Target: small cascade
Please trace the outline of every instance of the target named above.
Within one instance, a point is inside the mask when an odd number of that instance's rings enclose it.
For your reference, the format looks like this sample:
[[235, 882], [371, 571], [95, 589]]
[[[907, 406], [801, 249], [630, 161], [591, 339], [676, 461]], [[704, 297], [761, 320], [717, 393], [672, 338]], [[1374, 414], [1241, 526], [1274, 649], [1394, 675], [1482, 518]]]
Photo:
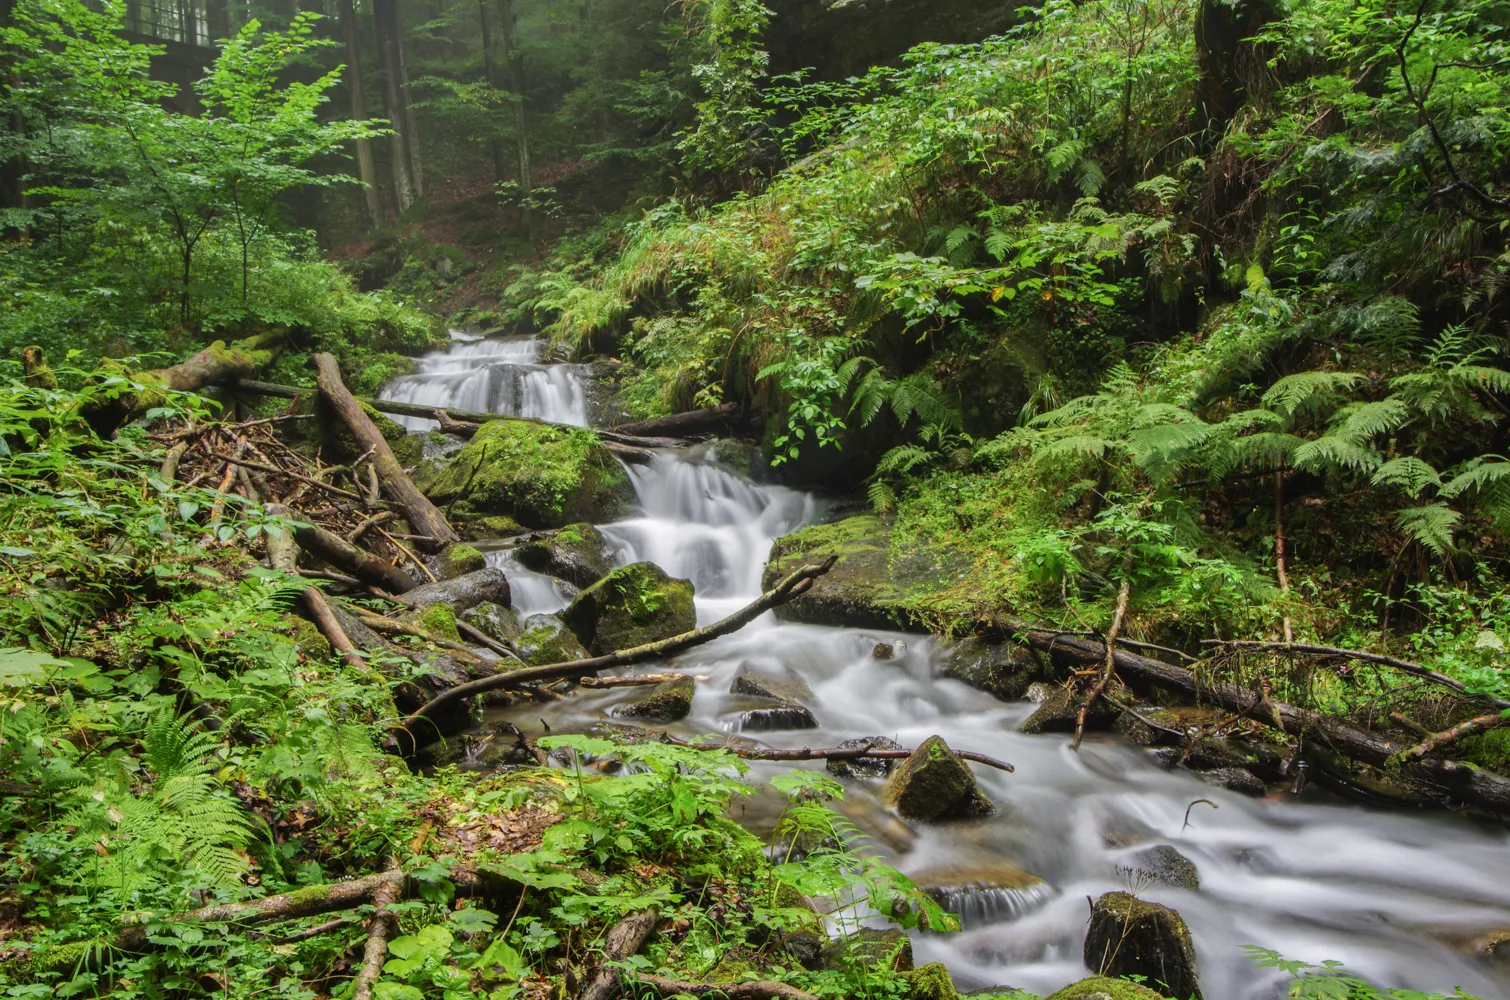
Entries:
[[986, 885], [965, 885], [932, 891], [930, 895], [947, 911], [958, 916], [963, 929], [971, 929], [987, 925], [1015, 920], [1039, 908], [1055, 895], [1053, 891], [1046, 883], [1037, 883], [1020, 888], [1014, 888]]
[[[417, 373], [393, 380], [382, 389], [379, 397], [385, 400], [540, 419], [586, 427], [586, 395], [579, 365], [540, 365], [543, 344], [536, 338], [478, 339], [452, 331], [453, 345], [449, 350], [434, 352], [417, 359]], [[394, 418], [409, 430], [428, 430], [437, 425], [427, 418], [398, 416]]]

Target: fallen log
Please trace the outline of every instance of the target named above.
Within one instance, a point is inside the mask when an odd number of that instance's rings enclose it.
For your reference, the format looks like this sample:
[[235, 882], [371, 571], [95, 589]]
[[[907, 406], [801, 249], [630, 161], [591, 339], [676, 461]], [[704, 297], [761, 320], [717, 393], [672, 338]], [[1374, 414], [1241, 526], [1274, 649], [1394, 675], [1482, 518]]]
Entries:
[[752, 603], [716, 623], [663, 640], [592, 658], [530, 668], [479, 679], [450, 689], [423, 706], [400, 724], [415, 740], [417, 729], [427, 722], [432, 726], [437, 715], [460, 700], [485, 692], [512, 687], [547, 679], [582, 677], [611, 667], [624, 666], [674, 655], [738, 630], [768, 610], [786, 603], [810, 589], [815, 579], [829, 572], [838, 556], [832, 556], [823, 563], [800, 567]]
[[[362, 673], [370, 672], [370, 667], [339, 623], [321, 591], [313, 586], [307, 586], [300, 599], [309, 615], [331, 646], [349, 666]], [[264, 535], [269, 565], [290, 575], [297, 575], [298, 544], [290, 532], [285, 530], [276, 534], [269, 532]], [[274, 516], [287, 516], [287, 510], [279, 504], [267, 504], [265, 511]]]
[[485, 602], [496, 603], [506, 608], [511, 606], [511, 596], [509, 584], [504, 573], [495, 567], [486, 567], [452, 579], [416, 586], [411, 581], [409, 586], [394, 595], [393, 599], [398, 603], [411, 607], [418, 607], [429, 604], [442, 603], [449, 605], [458, 613]]
[[[746, 759], [782, 761], [824, 760], [885, 759], [904, 759], [916, 752], [916, 748], [885, 749], [866, 746], [850, 748], [819, 748], [777, 749], [744, 747], [728, 743], [694, 743], [682, 740], [668, 733], [661, 733], [662, 740], [667, 743], [692, 749], [711, 751], [721, 750]], [[974, 751], [952, 750], [955, 756], [1008, 772], [1016, 770], [1012, 764]]]
[[618, 425], [611, 429], [619, 433], [639, 436], [680, 438], [727, 433], [738, 412], [737, 406], [732, 403], [725, 403], [716, 408], [686, 411], [664, 417]]
[[695, 680], [707, 680], [709, 675], [691, 675], [676, 673], [652, 673], [647, 674], [598, 677], [594, 676], [581, 677], [578, 683], [584, 688], [595, 689], [628, 686], [649, 686], [690, 676]]
[[403, 593], [416, 588], [416, 581], [388, 561], [349, 542], [340, 536], [317, 525], [295, 528], [295, 539], [300, 546], [316, 556], [349, 573], [356, 578], [394, 593]]
[[[1510, 817], [1510, 778], [1468, 764], [1437, 758], [1401, 762], [1398, 756], [1410, 746], [1316, 711], [1271, 700], [1268, 706], [1287, 734], [1302, 736], [1352, 760], [1380, 768], [1398, 767], [1401, 776], [1435, 792], [1438, 797], [1475, 806], [1498, 816]], [[1264, 695], [1227, 682], [1205, 683], [1188, 669], [1119, 649], [1115, 654], [1115, 668], [1149, 683], [1213, 703], [1227, 710], [1245, 714], [1263, 706]], [[1040, 651], [1078, 665], [1104, 662], [1106, 645], [1094, 639], [1072, 636], [1018, 619], [1003, 618], [994, 623], [1000, 631]]]
[[133, 372], [117, 362], [105, 362], [97, 374], [105, 379], [122, 378], [120, 391], [97, 394], [79, 413], [100, 438], [111, 438], [118, 428], [164, 402], [169, 392], [191, 392], [244, 378], [272, 362], [287, 337], [287, 330], [260, 334], [228, 345], [223, 341], [216, 341], [173, 367]]
[[1407, 749], [1402, 752], [1402, 760], [1419, 760], [1439, 751], [1446, 746], [1468, 737], [1497, 727], [1506, 722], [1508, 713], [1504, 712], [1494, 712], [1478, 716], [1459, 723], [1440, 733], [1428, 734], [1420, 743]]
[[372, 453], [372, 458], [383, 492], [402, 507], [409, 522], [419, 534], [431, 536], [435, 548], [460, 540], [439, 510], [417, 489], [394, 455], [385, 438], [344, 384], [334, 357], [327, 353], [317, 353], [311, 358], [317, 372], [317, 381], [320, 391], [348, 426], [360, 445]]
[[376, 887], [372, 899], [375, 910], [368, 923], [368, 937], [365, 945], [362, 965], [354, 980], [351, 1000], [371, 1000], [374, 985], [380, 977], [388, 948], [388, 938], [393, 925], [393, 917], [387, 907], [399, 901], [401, 885], [393, 882], [388, 882]]
[[646, 974], [636, 976], [635, 984], [650, 987], [663, 996], [689, 995], [699, 997], [716, 997], [725, 1000], [818, 1000], [817, 996], [783, 983], [759, 980], [730, 983], [697, 983], [677, 980]]
[[620, 973], [611, 963], [620, 963], [637, 953], [658, 923], [658, 910], [647, 909], [632, 913], [610, 929], [605, 936], [602, 951], [602, 961], [594, 967], [576, 1000], [612, 1000], [619, 993]]

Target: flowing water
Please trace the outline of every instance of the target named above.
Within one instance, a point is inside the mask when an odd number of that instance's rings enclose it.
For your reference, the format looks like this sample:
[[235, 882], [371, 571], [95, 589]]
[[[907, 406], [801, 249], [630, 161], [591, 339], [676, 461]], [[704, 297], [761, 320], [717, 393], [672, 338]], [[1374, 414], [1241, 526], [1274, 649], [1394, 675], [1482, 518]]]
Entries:
[[[747, 699], [727, 693], [734, 672], [744, 663], [796, 670], [813, 688], [818, 730], [758, 733], [762, 742], [779, 747], [826, 746], [854, 736], [886, 735], [909, 747], [938, 732], [954, 745], [1012, 761], [1016, 773], [974, 769], [999, 812], [985, 821], [908, 827], [880, 806], [875, 785], [851, 784], [844, 807], [905, 872], [922, 874], [949, 868], [963, 933], [914, 937], [917, 962], [946, 962], [961, 989], [1002, 984], [1046, 994], [1087, 974], [1080, 960], [1090, 898], [1129, 886], [1135, 855], [1152, 845], [1173, 845], [1199, 870], [1199, 891], [1135, 884], [1143, 897], [1176, 907], [1190, 924], [1207, 1000], [1246, 1000], [1282, 996], [1282, 976], [1251, 964], [1242, 947], [1254, 944], [1305, 961], [1335, 960], [1380, 985], [1445, 991], [1457, 985], [1486, 1000], [1510, 1000], [1510, 969], [1478, 956], [1471, 943], [1487, 932], [1510, 929], [1510, 836], [1503, 828], [1437, 815], [1368, 809], [1334, 802], [1318, 791], [1255, 800], [1213, 787], [1187, 772], [1160, 770], [1144, 751], [1107, 736], [1090, 736], [1077, 754], [1062, 735], [1026, 736], [1014, 730], [1034, 706], [1006, 703], [936, 674], [942, 650], [931, 638], [884, 632], [781, 624], [768, 615], [741, 631], [679, 657], [674, 668], [702, 675], [690, 716], [675, 727], [684, 734], [738, 731]], [[699, 622], [713, 621], [754, 598], [772, 539], [822, 514], [820, 502], [805, 493], [752, 483], [720, 468], [695, 446], [629, 469], [641, 504], [640, 516], [603, 527], [621, 564], [646, 559], [696, 583]], [[581, 386], [544, 391], [579, 377], [569, 366], [540, 366], [533, 341], [471, 341], [423, 361], [423, 372], [392, 384], [384, 396], [581, 423]], [[542, 709], [553, 730], [581, 729], [634, 695], [632, 689], [581, 692]], [[567, 593], [548, 578], [522, 570], [502, 550], [491, 557], [510, 574], [516, 608], [525, 614], [561, 608]], [[997, 876], [1021, 871], [1043, 881], [1003, 888]], [[743, 818], [756, 827], [769, 820], [757, 798]], [[883, 640], [898, 648], [889, 661], [873, 655]]]

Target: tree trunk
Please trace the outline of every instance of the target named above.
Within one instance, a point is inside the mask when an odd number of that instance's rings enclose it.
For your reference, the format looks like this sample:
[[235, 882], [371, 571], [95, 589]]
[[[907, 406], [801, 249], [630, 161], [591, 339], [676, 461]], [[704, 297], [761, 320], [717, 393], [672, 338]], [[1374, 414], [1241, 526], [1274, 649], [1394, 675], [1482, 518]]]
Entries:
[[[485, 79], [489, 87], [496, 89], [497, 85], [493, 46], [492, 29], [487, 0], [479, 0], [478, 4], [481, 32]], [[504, 180], [504, 171], [502, 147], [496, 135], [489, 139], [490, 152], [494, 170], [494, 180], [500, 182]]]
[[373, 462], [385, 493], [405, 510], [406, 517], [417, 533], [429, 537], [431, 546], [435, 549], [460, 540], [439, 510], [416, 488], [395, 457], [386, 440], [344, 384], [334, 357], [326, 353], [316, 353], [312, 359], [318, 373], [317, 381], [321, 392], [351, 429], [361, 447], [372, 452]]
[[[350, 117], [353, 122], [366, 121], [366, 104], [361, 59], [359, 28], [353, 0], [340, 0], [340, 25], [344, 39], [347, 60], [346, 77], [350, 100]], [[370, 139], [359, 139], [355, 142], [359, 177], [364, 187], [364, 196], [369, 217], [373, 228], [380, 229], [384, 223], [381, 201], [375, 171], [375, 166]]]
[[517, 19], [512, 0], [497, 0], [501, 41], [509, 88], [514, 97], [515, 118], [522, 219], [528, 240], [533, 243], [535, 238], [533, 214], [527, 203], [532, 190], [532, 177], [527, 117], [524, 99], [522, 62], [517, 47]]
[[389, 139], [389, 144], [395, 201], [399, 215], [408, 210], [416, 196], [416, 184], [411, 172], [411, 159], [408, 149], [408, 123], [403, 103], [406, 92], [399, 53], [401, 41], [397, 36], [398, 22], [395, 0], [374, 0], [374, 20], [383, 71], [385, 104], [393, 134]]
[[379, 587], [390, 593], [403, 593], [417, 586], [414, 581], [390, 562], [351, 543], [330, 531], [315, 525], [296, 529], [295, 538], [300, 546], [320, 558], [368, 584]]

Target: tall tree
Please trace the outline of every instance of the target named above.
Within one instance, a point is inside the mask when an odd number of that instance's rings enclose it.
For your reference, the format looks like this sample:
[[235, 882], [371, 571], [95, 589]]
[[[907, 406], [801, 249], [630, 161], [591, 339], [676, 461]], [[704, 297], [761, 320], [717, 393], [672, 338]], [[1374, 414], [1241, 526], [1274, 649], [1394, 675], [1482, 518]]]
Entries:
[[[496, 89], [498, 84], [494, 56], [491, 22], [487, 0], [478, 0], [485, 81], [489, 88]], [[490, 151], [493, 164], [495, 181], [502, 181], [504, 172], [502, 148], [496, 136], [491, 136], [489, 142]]]
[[517, 33], [517, 16], [513, 0], [496, 0], [499, 18], [499, 28], [509, 88], [514, 102], [519, 171], [519, 181], [522, 217], [528, 237], [533, 243], [534, 237], [533, 215], [529, 204], [532, 187], [529, 138], [523, 81], [522, 55], [519, 49]]
[[[346, 50], [346, 79], [351, 105], [350, 117], [353, 122], [366, 121], [366, 104], [361, 59], [359, 26], [356, 15], [354, 0], [340, 0], [340, 22]], [[375, 166], [370, 139], [360, 137], [355, 140], [359, 176], [363, 185], [367, 212], [374, 228], [382, 228], [384, 221], [381, 200], [375, 172]]]
[[414, 168], [418, 162], [417, 138], [412, 130], [413, 114], [408, 105], [408, 84], [402, 52], [402, 29], [396, 0], [374, 0], [374, 19], [383, 70], [386, 104], [393, 131], [390, 144], [395, 199], [399, 213], [405, 212], [421, 193], [421, 180]]

